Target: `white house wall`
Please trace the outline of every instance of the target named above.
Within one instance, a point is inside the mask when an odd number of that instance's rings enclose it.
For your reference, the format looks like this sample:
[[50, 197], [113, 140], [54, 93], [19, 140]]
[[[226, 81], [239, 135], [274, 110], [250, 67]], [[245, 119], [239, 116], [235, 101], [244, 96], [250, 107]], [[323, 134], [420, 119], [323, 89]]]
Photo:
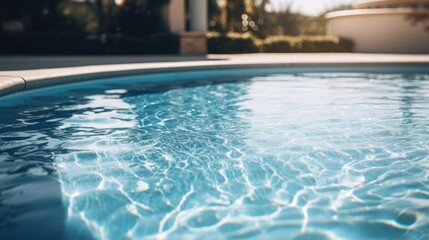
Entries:
[[425, 29], [425, 23], [421, 22], [413, 25], [412, 21], [407, 18], [412, 11], [404, 9], [369, 9], [367, 10], [354, 10], [335, 12], [327, 15], [328, 20], [327, 27], [327, 34], [334, 35], [352, 40], [355, 44], [355, 52], [380, 53], [429, 53], [429, 29]]

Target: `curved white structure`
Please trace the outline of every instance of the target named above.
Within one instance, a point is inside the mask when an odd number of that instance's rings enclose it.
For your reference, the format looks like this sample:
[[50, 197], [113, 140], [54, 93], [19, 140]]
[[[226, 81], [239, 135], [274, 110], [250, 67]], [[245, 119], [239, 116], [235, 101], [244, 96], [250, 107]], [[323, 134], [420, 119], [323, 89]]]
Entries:
[[355, 44], [355, 52], [380, 53], [429, 53], [429, 0], [362, 0], [355, 2], [353, 10], [340, 11], [328, 13], [326, 16], [328, 20], [327, 25], [327, 33], [352, 40]]
[[360, 9], [377, 8], [428, 8], [429, 6], [429, 1], [425, 0], [356, 0], [354, 4], [354, 8]]

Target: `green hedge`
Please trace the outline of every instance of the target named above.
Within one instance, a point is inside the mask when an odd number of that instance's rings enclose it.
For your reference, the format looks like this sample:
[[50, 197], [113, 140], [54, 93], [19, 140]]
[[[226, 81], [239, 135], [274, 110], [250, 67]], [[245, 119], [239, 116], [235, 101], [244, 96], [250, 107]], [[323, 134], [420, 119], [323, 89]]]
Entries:
[[16, 34], [0, 35], [0, 54], [42, 54], [46, 55], [61, 54], [73, 55], [78, 54], [179, 54], [179, 36], [174, 34], [165, 33], [161, 33], [141, 38], [119, 34], [111, 35], [107, 35], [102, 37], [92, 36], [70, 33], [26, 33], [22, 34]]
[[[36, 32], [31, 33], [0, 35], [0, 54], [34, 54], [53, 55], [64, 54], [68, 55], [83, 54], [178, 54], [180, 46], [180, 36], [168, 33], [161, 33], [141, 38], [130, 36], [117, 34], [113, 35], [108, 35], [101, 37], [70, 33], [43, 33]], [[274, 36], [263, 39], [258, 39], [249, 34], [243, 34], [231, 33], [223, 34], [212, 32], [207, 34], [208, 42], [208, 53], [221, 54], [266, 52], [271, 53], [312, 52], [350, 52], [354, 49], [351, 41], [332, 36], [301, 36], [297, 37], [285, 36]]]
[[223, 34], [211, 32], [207, 34], [208, 42], [208, 53], [218, 54], [241, 53], [253, 53], [258, 52], [258, 48], [256, 45], [256, 40], [253, 36], [246, 34], [237, 34], [233, 33]]
[[312, 52], [353, 52], [353, 43], [349, 40], [340, 38], [333, 36], [272, 36], [265, 39], [257, 39], [249, 35], [243, 34], [227, 34], [209, 33], [208, 36], [209, 53], [248, 53], [252, 52], [275, 53], [289, 53]]
[[353, 45], [352, 41], [333, 36], [299, 36], [295, 37], [289, 36], [274, 36], [258, 41], [258, 46], [261, 52], [277, 52], [281, 53], [298, 52], [296, 53], [305, 52], [353, 52]]

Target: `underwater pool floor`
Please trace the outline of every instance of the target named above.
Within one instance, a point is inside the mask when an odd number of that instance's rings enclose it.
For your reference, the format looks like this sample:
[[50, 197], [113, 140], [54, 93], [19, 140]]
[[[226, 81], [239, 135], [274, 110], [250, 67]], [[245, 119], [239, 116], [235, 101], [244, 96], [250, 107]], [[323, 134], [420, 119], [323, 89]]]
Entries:
[[429, 74], [316, 73], [300, 74], [279, 74], [249, 77], [157, 84], [134, 82], [109, 81], [65, 87], [40, 94], [19, 97], [20, 104], [8, 103], [0, 107], [0, 178], [4, 179], [0, 191], [3, 201], [8, 202], [7, 192], [19, 187], [19, 179], [36, 176], [49, 177], [60, 183], [64, 214], [65, 239], [393, 239], [429, 239]]

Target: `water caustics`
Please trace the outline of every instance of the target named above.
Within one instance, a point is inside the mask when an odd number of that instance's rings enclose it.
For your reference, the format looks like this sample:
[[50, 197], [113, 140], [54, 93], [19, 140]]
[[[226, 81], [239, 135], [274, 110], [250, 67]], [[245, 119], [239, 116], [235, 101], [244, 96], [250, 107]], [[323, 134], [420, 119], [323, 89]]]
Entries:
[[[55, 127], [45, 133], [57, 150], [43, 156], [54, 164], [57, 177], [60, 182], [67, 217], [65, 231], [66, 239], [90, 238], [97, 239], [366, 239], [429, 239], [429, 113], [429, 74], [335, 74], [321, 73], [293, 75], [280, 74], [222, 81], [211, 84], [172, 84], [160, 85], [138, 84], [126, 86], [108, 83], [93, 89], [71, 91], [74, 97], [57, 97], [50, 106], [55, 106], [42, 121], [55, 123]], [[2, 133], [2, 137], [19, 132], [29, 138], [38, 138], [37, 126], [29, 130], [16, 127]], [[37, 106], [30, 106], [22, 121], [31, 122], [32, 116], [46, 110]]]

